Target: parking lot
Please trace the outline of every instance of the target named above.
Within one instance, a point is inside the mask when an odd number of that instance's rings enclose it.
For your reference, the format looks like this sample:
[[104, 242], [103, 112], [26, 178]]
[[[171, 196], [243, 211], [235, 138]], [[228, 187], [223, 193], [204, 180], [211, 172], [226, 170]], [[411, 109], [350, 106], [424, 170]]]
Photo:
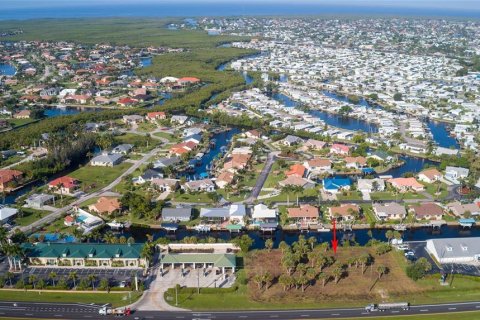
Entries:
[[480, 276], [480, 264], [458, 264], [450, 263], [448, 264], [442, 264], [443, 270], [448, 273], [461, 274], [475, 276]]
[[408, 244], [410, 250], [414, 252], [414, 256], [416, 260], [423, 257], [427, 259], [428, 262], [432, 265], [432, 269], [429, 273], [438, 273], [442, 270], [439, 267], [431, 257], [427, 251], [426, 248], [426, 242], [424, 241], [420, 241], [416, 242], [406, 242], [406, 244]]

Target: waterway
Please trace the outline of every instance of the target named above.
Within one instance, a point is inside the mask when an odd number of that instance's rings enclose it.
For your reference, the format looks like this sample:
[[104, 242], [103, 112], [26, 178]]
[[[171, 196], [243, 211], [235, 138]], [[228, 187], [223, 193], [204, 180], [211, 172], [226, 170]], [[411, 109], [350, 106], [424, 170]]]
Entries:
[[427, 120], [427, 124], [433, 136], [433, 139], [436, 144], [441, 147], [450, 148], [452, 147], [456, 149], [460, 149], [460, 145], [457, 140], [450, 135], [448, 128], [448, 124], [441, 122], [431, 120]]
[[[195, 236], [200, 239], [211, 237], [227, 241], [242, 234], [247, 233], [254, 241], [251, 249], [261, 249], [265, 247], [265, 240], [271, 238], [274, 242], [274, 246], [278, 248], [279, 242], [284, 241], [289, 245], [298, 240], [298, 236], [302, 234], [307, 238], [312, 236], [316, 238], [318, 243], [331, 241], [333, 236], [331, 232], [311, 232], [301, 233], [297, 231], [288, 231], [278, 230], [271, 234], [263, 234], [258, 231], [251, 231], [237, 234], [226, 231], [218, 231], [206, 233], [201, 233], [184, 229], [180, 229], [175, 233], [168, 233], [164, 230], [153, 231], [152, 229], [148, 229], [132, 227], [130, 231], [124, 231], [126, 237], [132, 236], [138, 242], [144, 242], [146, 239], [146, 234], [152, 234], [155, 239], [162, 237], [166, 237], [173, 241], [177, 241], [189, 236]], [[441, 226], [440, 231], [433, 231], [433, 229], [428, 227], [411, 229], [403, 232], [403, 241], [423, 241], [434, 238], [469, 237], [476, 237], [480, 236], [480, 228], [476, 227], [469, 229], [465, 229], [455, 226]], [[341, 230], [337, 231], [337, 237], [340, 241], [349, 240], [353, 240], [359, 244], [364, 245], [371, 239], [368, 233], [368, 229], [361, 229], [348, 232]], [[385, 232], [388, 230], [382, 229], [372, 229], [372, 237], [378, 240], [386, 241]]]
[[16, 73], [16, 69], [13, 65], [6, 63], [0, 63], [0, 75], [11, 76], [15, 75]]
[[402, 155], [398, 158], [405, 162], [401, 167], [393, 168], [381, 174], [382, 175], [390, 175], [394, 177], [394, 178], [399, 177], [403, 177], [404, 173], [411, 172], [417, 173], [423, 170], [426, 165], [430, 166], [434, 166], [438, 165], [438, 163], [431, 161], [427, 159], [414, 157]]
[[77, 114], [81, 112], [96, 112], [102, 110], [101, 108], [92, 108], [70, 107], [67, 107], [63, 108], [49, 108], [44, 111], [44, 115], [48, 118], [56, 117], [61, 116], [66, 116], [73, 115]]
[[140, 63], [141, 63], [141, 67], [147, 67], [152, 65], [152, 57], [143, 57], [145, 58], [141, 58]]
[[226, 149], [234, 136], [242, 131], [238, 128], [231, 128], [231, 129], [218, 133], [212, 135], [211, 140], [215, 139], [215, 145], [210, 147], [209, 149], [202, 158], [200, 164], [195, 166], [193, 172], [186, 173], [184, 175], [187, 179], [194, 180], [208, 175], [208, 170], [216, 159], [223, 154], [223, 150], [227, 150]]

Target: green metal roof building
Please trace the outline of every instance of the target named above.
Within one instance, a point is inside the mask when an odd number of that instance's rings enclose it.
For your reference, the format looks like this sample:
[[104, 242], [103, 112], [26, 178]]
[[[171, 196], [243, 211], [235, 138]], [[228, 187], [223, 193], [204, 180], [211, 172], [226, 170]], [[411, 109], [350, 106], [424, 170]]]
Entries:
[[94, 267], [142, 267], [147, 265], [146, 260], [141, 257], [141, 254], [144, 244], [115, 244], [93, 243], [41, 243], [31, 244], [27, 243], [22, 245], [25, 250], [30, 265], [61, 266]]
[[236, 258], [234, 254], [197, 253], [169, 253], [162, 256], [161, 261], [162, 269], [166, 265], [170, 265], [173, 267], [180, 265], [184, 268], [189, 265], [194, 268], [198, 266], [203, 267], [212, 267], [220, 269], [224, 272], [228, 268], [235, 272], [236, 264]]

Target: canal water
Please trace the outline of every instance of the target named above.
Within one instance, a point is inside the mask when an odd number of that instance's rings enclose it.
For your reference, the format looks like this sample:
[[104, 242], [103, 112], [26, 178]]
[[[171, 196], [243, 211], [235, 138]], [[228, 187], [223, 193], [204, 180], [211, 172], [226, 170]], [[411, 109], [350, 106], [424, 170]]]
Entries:
[[460, 148], [458, 141], [449, 134], [449, 130], [447, 129], [448, 125], [445, 123], [440, 122], [431, 120], [427, 120], [427, 124], [433, 136], [433, 139], [438, 146], [448, 148], [452, 147], [456, 149]]
[[186, 173], [182, 175], [191, 180], [195, 180], [208, 175], [209, 168], [211, 168], [213, 161], [223, 154], [223, 150], [226, 150], [234, 135], [236, 135], [242, 131], [238, 128], [231, 128], [231, 129], [212, 135], [211, 140], [215, 139], [215, 145], [210, 147], [201, 160], [200, 165], [195, 166], [193, 172]]
[[[333, 236], [331, 232], [307, 232], [301, 233], [297, 231], [288, 231], [278, 230], [271, 234], [263, 234], [259, 231], [254, 231], [244, 232], [239, 234], [226, 231], [218, 231], [206, 233], [201, 233], [184, 229], [179, 229], [174, 233], [168, 233], [164, 230], [156, 230], [145, 228], [141, 228], [132, 226], [130, 230], [123, 233], [117, 232], [118, 236], [123, 235], [127, 237], [131, 236], [138, 242], [145, 242], [147, 233], [153, 235], [155, 240], [161, 237], [165, 237], [173, 241], [178, 241], [190, 236], [194, 236], [200, 239], [211, 237], [224, 241], [229, 241], [233, 238], [243, 234], [248, 234], [254, 241], [251, 249], [261, 249], [265, 247], [265, 240], [271, 238], [274, 242], [274, 246], [278, 248], [279, 242], [284, 241], [289, 245], [298, 240], [300, 233], [307, 238], [312, 236], [316, 238], [318, 243], [331, 241]], [[480, 237], [480, 228], [476, 227], [469, 229], [465, 229], [461, 227], [446, 225], [435, 231], [430, 227], [408, 229], [402, 233], [404, 241], [423, 241], [434, 238], [473, 237]], [[360, 245], [365, 245], [371, 238], [368, 234], [368, 229], [361, 229], [348, 232], [337, 231], [337, 237], [342, 243], [346, 240], [354, 241]], [[372, 229], [372, 235], [374, 239], [385, 241], [388, 239], [385, 237], [386, 229]]]
[[8, 76], [12, 76], [16, 74], [16, 69], [13, 65], [5, 63], [0, 63], [0, 75]]
[[408, 172], [418, 173], [418, 172], [422, 171], [425, 166], [437, 166], [438, 163], [426, 159], [409, 156], [401, 155], [399, 159], [405, 162], [401, 167], [393, 168], [381, 174], [382, 175], [390, 175], [395, 178], [399, 177], [403, 177], [404, 174]]
[[48, 118], [63, 116], [73, 115], [77, 114], [81, 112], [95, 112], [103, 110], [100, 108], [82, 108], [70, 107], [66, 107], [64, 108], [49, 108], [44, 111], [44, 115]]
[[141, 67], [147, 67], [152, 65], [152, 57], [143, 57], [145, 58], [141, 58], [140, 63], [141, 63]]

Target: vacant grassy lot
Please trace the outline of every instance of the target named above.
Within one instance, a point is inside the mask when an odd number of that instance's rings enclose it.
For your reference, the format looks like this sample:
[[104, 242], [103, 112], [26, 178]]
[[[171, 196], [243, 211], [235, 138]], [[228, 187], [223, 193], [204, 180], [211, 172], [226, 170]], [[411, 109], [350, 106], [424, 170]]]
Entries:
[[49, 211], [45, 211], [28, 208], [24, 208], [22, 207], [21, 209], [22, 213], [21, 217], [17, 217], [15, 220], [16, 225], [22, 226], [26, 226], [31, 224], [36, 221], [42, 218], [50, 213]]
[[76, 178], [80, 181], [82, 186], [82, 190], [88, 192], [92, 192], [100, 189], [106, 186], [118, 177], [125, 171], [133, 164], [125, 162], [113, 167], [107, 167], [85, 166], [69, 174], [70, 177]]
[[[127, 292], [116, 293], [118, 292], [107, 293], [100, 292], [96, 293], [60, 292], [62, 293], [54, 292], [41, 292], [40, 294], [37, 292], [26, 291], [0, 290], [0, 301], [38, 301], [47, 302], [70, 303], [92, 303], [101, 304], [110, 303], [114, 306], [121, 306], [129, 304], [130, 300]], [[131, 302], [137, 301], [141, 294], [137, 292], [131, 292]]]

